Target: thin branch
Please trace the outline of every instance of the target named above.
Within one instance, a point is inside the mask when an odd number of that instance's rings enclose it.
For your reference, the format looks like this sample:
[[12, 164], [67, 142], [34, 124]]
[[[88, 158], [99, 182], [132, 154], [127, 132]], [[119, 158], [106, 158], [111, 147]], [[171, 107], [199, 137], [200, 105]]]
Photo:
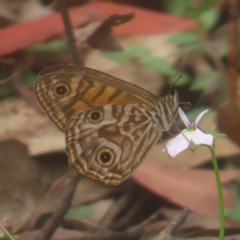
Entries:
[[230, 50], [228, 58], [228, 81], [230, 100], [236, 107], [238, 103], [237, 88], [238, 62], [237, 56], [238, 52], [237, 48], [238, 36], [238, 15], [239, 1], [237, 0], [229, 0], [229, 25], [228, 23], [229, 29], [229, 35], [228, 33], [229, 38], [229, 42]]
[[39, 216], [39, 212], [41, 212], [42, 208], [42, 206], [44, 203], [50, 196], [52, 191], [60, 184], [68, 178], [69, 173], [67, 173], [62, 176], [54, 181], [50, 186], [45, 193], [45, 194], [41, 202], [39, 202], [35, 209], [35, 210], [29, 217], [25, 223], [20, 230], [20, 231], [24, 231], [31, 230], [36, 228]]
[[62, 199], [61, 203], [59, 207], [47, 222], [40, 232], [34, 240], [46, 240], [50, 239], [54, 232], [61, 222], [66, 212], [70, 206], [73, 195], [79, 179], [79, 175], [78, 175], [74, 172], [70, 172], [72, 173], [68, 186]]
[[92, 231], [90, 232], [96, 231], [104, 233], [110, 233], [113, 231], [109, 230], [98, 223], [94, 222], [93, 220], [84, 218], [76, 217], [65, 217], [62, 222], [61, 225], [65, 228], [70, 229], [74, 229], [78, 230], [84, 228], [84, 230]]
[[19, 63], [16, 63], [15, 67], [14, 72], [11, 76], [10, 79], [14, 86], [18, 94], [24, 98], [33, 108], [39, 111], [42, 111], [42, 109], [37, 101], [35, 96], [32, 90], [29, 89], [24, 85], [22, 77], [22, 72], [23, 64]]
[[143, 231], [137, 231], [135, 232], [119, 232], [107, 233], [103, 233], [99, 234], [99, 233], [92, 235], [81, 237], [74, 239], [70, 239], [73, 240], [139, 240], [141, 236], [143, 233]]
[[80, 58], [79, 56], [79, 52], [76, 46], [75, 39], [73, 35], [72, 27], [69, 16], [68, 12], [67, 1], [68, 0], [58, 0], [61, 13], [61, 14], [65, 28], [66, 33], [70, 50], [72, 58], [74, 65], [83, 65], [83, 63]]
[[[174, 231], [182, 224], [184, 223], [187, 217], [191, 211], [190, 209], [186, 208], [184, 209], [174, 217], [168, 226], [162, 231], [161, 232], [160, 236], [172, 236]], [[164, 239], [163, 237], [162, 239]]]
[[148, 218], [138, 225], [133, 228], [132, 231], [138, 231], [145, 228], [147, 226], [153, 222], [158, 220], [162, 215], [162, 208], [161, 208], [158, 210]]
[[120, 214], [121, 211], [123, 211], [129, 203], [131, 199], [136, 192], [137, 191], [132, 190], [132, 188], [131, 188], [128, 190], [120, 196], [118, 200], [114, 202], [103, 217], [100, 222], [101, 222], [102, 226], [106, 226], [105, 227], [110, 225], [116, 217], [116, 216]]

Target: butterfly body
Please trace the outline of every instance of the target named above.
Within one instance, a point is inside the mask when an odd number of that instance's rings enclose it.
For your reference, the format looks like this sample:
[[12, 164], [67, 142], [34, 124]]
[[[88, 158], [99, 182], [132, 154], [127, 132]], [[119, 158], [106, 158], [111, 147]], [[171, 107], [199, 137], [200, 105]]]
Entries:
[[153, 144], [157, 142], [163, 132], [169, 130], [177, 114], [178, 102], [178, 98], [177, 93], [167, 96], [162, 100], [158, 102], [156, 96], [145, 90], [136, 86], [96, 70], [75, 66], [56, 66], [44, 70], [40, 73], [34, 86], [34, 90], [38, 99], [50, 118], [66, 136], [66, 150], [69, 160], [69, 164], [77, 170], [77, 172], [91, 179], [102, 182], [109, 185], [117, 185], [130, 176], [143, 159]]

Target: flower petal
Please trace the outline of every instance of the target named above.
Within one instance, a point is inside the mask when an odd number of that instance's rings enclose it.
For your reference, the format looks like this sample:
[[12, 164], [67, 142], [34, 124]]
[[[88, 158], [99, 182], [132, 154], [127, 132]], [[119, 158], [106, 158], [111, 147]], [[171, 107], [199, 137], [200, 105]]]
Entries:
[[196, 145], [201, 144], [212, 145], [213, 143], [213, 135], [209, 134], [207, 134], [198, 129], [197, 129], [193, 132], [192, 136], [192, 140]]
[[166, 147], [166, 148], [168, 152], [171, 157], [174, 157], [179, 153], [188, 148], [189, 144], [189, 141], [184, 137], [182, 133], [179, 134], [174, 138], [167, 142]]
[[182, 120], [187, 128], [192, 128], [192, 124], [191, 123], [188, 119], [186, 115], [183, 110], [179, 107], [178, 109], [179, 115]]
[[209, 111], [208, 109], [204, 111], [199, 114], [195, 121], [195, 126], [197, 126], [199, 122], [205, 113]]

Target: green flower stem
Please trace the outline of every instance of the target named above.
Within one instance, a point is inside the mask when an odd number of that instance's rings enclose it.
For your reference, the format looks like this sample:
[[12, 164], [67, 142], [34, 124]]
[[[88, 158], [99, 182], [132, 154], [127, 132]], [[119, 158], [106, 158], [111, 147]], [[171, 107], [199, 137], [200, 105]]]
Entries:
[[214, 167], [215, 175], [217, 184], [218, 194], [219, 201], [220, 217], [220, 227], [219, 238], [220, 240], [224, 240], [225, 223], [224, 206], [224, 200], [223, 196], [221, 180], [220, 181], [220, 176], [219, 172], [218, 165], [215, 153], [214, 148], [210, 147], [209, 148], [211, 152], [213, 165]]

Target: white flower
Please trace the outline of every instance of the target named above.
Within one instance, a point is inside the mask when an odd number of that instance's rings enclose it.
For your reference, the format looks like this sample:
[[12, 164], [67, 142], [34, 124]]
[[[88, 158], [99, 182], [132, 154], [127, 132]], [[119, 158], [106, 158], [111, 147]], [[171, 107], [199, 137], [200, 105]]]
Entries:
[[197, 145], [200, 144], [212, 145], [213, 143], [213, 135], [205, 133], [198, 128], [198, 124], [201, 119], [203, 116], [208, 110], [206, 110], [199, 114], [199, 115], [193, 123], [190, 122], [185, 114], [181, 108], [178, 108], [179, 114], [187, 129], [185, 129], [179, 134], [174, 138], [169, 141], [166, 145], [166, 149], [162, 150], [168, 152], [170, 156], [174, 157], [179, 153], [188, 148], [190, 141], [194, 141], [192, 142]]

